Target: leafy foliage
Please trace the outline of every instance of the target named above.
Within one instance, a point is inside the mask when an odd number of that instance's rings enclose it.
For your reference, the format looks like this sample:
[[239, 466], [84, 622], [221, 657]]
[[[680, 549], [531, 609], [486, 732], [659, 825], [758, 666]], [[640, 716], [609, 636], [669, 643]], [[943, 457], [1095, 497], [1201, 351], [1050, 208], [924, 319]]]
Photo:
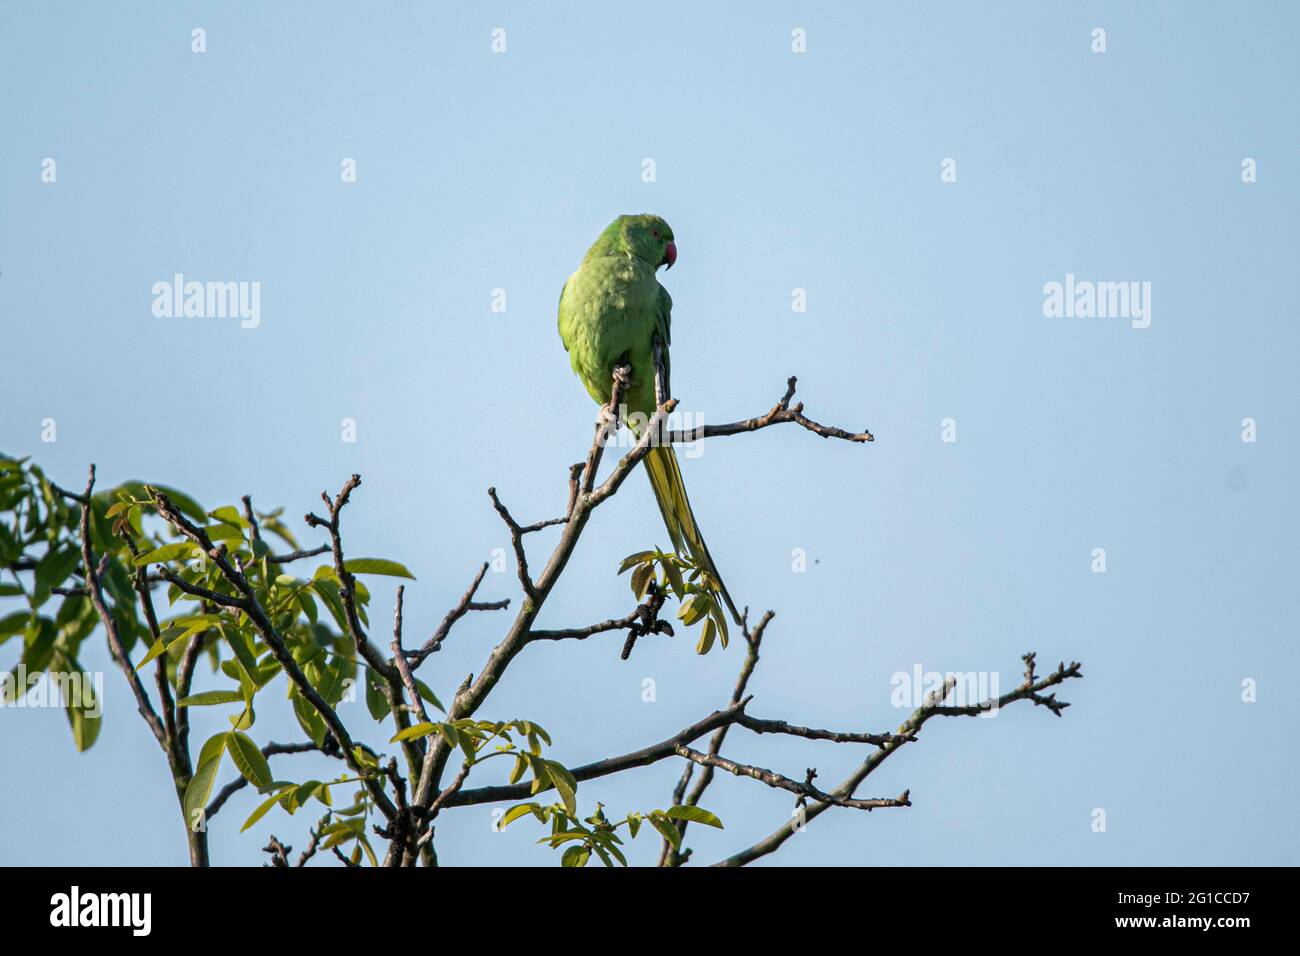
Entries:
[[707, 654], [718, 639], [725, 649], [729, 640], [727, 614], [714, 597], [720, 590], [720, 584], [712, 575], [687, 556], [679, 555], [656, 548], [631, 554], [623, 559], [618, 571], [620, 575], [631, 570], [630, 587], [637, 600], [644, 600], [653, 582], [660, 593], [671, 593], [679, 602], [678, 617], [687, 628], [702, 624], [696, 646], [697, 654]]
[[[373, 784], [392, 785], [382, 766], [389, 756], [359, 743], [353, 755], [362, 772], [303, 782], [277, 779], [254, 735], [265, 690], [284, 670], [245, 612], [220, 605], [215, 596], [240, 597], [215, 560], [159, 516], [160, 493], [203, 532], [246, 577], [255, 599], [312, 687], [331, 708], [354, 698], [360, 684], [369, 717], [378, 725], [393, 716], [394, 705], [388, 683], [357, 657], [356, 643], [349, 635], [343, 586], [330, 555], [308, 578], [287, 573], [263, 535], [273, 536], [292, 550], [300, 546], [278, 511], [241, 513], [233, 504], [206, 511], [195, 499], [174, 489], [132, 481], [95, 493], [89, 502], [89, 528], [106, 607], [135, 671], [160, 667], [179, 708], [225, 707], [230, 729], [214, 733], [202, 746], [180, 797], [185, 820], [199, 827], [223, 766], [230, 765], [264, 797], [242, 825], [245, 831], [277, 806], [291, 815], [312, 800], [327, 808], [315, 833], [323, 851], [351, 843], [350, 862], [377, 865], [368, 823], [376, 808]], [[5, 687], [15, 687], [20, 668], [29, 674], [82, 671], [77, 659], [83, 644], [101, 622], [88, 594], [79, 530], [82, 508], [75, 495], [59, 490], [34, 463], [0, 455], [0, 645], [21, 638], [22, 648]], [[552, 740], [543, 727], [529, 720], [494, 721], [463, 719], [412, 724], [392, 734], [388, 744], [416, 745], [436, 733], [472, 767], [496, 756], [511, 759], [510, 783], [529, 777], [533, 794], [555, 790], [563, 814], [577, 814], [577, 782], [562, 764], [541, 754]], [[344, 562], [358, 619], [368, 627], [371, 591], [355, 574], [414, 578], [405, 566], [388, 558], [358, 558]], [[292, 681], [286, 696], [301, 729], [317, 748], [338, 748], [321, 713]], [[215, 686], [195, 691], [178, 683], [180, 660], [191, 647], [207, 659]], [[68, 708], [76, 746], [87, 750], [99, 735], [100, 717], [87, 715], [93, 700]], [[335, 809], [332, 790], [358, 783], [349, 807]], [[441, 712], [444, 708], [430, 687], [412, 678], [422, 699]], [[399, 700], [399, 713], [411, 710]]]
[[584, 867], [594, 853], [608, 868], [618, 864], [627, 867], [627, 860], [621, 849], [623, 842], [618, 831], [626, 827], [629, 838], [635, 839], [646, 822], [677, 850], [681, 849], [681, 836], [674, 822], [678, 820], [696, 822], [722, 829], [723, 825], [716, 815], [698, 806], [675, 805], [666, 810], [653, 810], [646, 813], [630, 812], [622, 820], [610, 821], [599, 802], [591, 815], [579, 820], [574, 806], [567, 800], [563, 803], [544, 805], [533, 802], [515, 805], [501, 819], [501, 828], [530, 814], [543, 824], [549, 824], [552, 832], [538, 841], [554, 848], [566, 847], [560, 861], [564, 867]]

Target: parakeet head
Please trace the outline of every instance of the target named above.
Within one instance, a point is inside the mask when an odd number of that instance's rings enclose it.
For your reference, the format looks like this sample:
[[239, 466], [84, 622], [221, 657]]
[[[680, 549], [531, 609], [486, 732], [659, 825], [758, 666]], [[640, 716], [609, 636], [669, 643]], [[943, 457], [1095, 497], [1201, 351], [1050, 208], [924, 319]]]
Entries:
[[623, 251], [655, 267], [664, 266], [670, 268], [676, 262], [677, 254], [672, 229], [661, 217], [650, 214], [620, 216], [612, 226], [616, 226]]

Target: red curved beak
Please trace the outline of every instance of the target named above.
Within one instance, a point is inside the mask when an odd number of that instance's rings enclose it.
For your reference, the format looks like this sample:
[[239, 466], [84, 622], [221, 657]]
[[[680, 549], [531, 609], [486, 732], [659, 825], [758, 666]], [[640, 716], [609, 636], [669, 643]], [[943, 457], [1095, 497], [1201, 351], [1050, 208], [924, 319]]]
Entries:
[[669, 241], [666, 247], [664, 257], [662, 264], [671, 269], [677, 258], [677, 251], [674, 241]]

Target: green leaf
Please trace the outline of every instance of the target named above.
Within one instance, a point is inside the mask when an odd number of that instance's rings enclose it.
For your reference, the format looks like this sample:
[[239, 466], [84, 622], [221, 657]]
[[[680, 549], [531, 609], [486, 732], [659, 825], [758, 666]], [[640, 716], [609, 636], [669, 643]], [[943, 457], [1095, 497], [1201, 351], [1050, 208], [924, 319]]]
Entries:
[[226, 505], [209, 512], [207, 516], [216, 520], [241, 529], [244, 524], [244, 519], [238, 510], [234, 507], [230, 505]]
[[[312, 587], [325, 603], [340, 632], [347, 633], [348, 627], [343, 607], [336, 582], [327, 577], [318, 577], [313, 580]], [[333, 569], [329, 569], [331, 574]]]
[[674, 824], [664, 816], [660, 816], [657, 812], [647, 817], [649, 822], [672, 847], [676, 851], [680, 852], [681, 846], [681, 835]]
[[234, 762], [244, 777], [259, 789], [267, 787], [273, 782], [269, 766], [265, 757], [254, 741], [245, 734], [232, 730], [227, 735], [227, 746]]
[[327, 733], [327, 728], [322, 718], [311, 703], [301, 696], [295, 688], [292, 697], [292, 706], [300, 725], [310, 738], [318, 747], [322, 745]]
[[364, 851], [368, 861], [372, 867], [378, 867], [378, 860], [368, 839], [364, 834], [358, 836], [358, 844]]
[[577, 812], [576, 796], [577, 782], [567, 768], [555, 761], [545, 761], [549, 775], [571, 816], [576, 816]]
[[246, 831], [259, 820], [278, 802], [280, 802], [285, 791], [283, 790], [278, 790], [265, 801], [257, 807], [244, 823], [240, 832]]
[[364, 674], [365, 682], [365, 696], [367, 708], [372, 718], [376, 721], [380, 722], [390, 713], [390, 709], [387, 697], [377, 677], [371, 669], [367, 667]]
[[31, 615], [28, 610], [20, 610], [11, 613], [0, 620], [0, 644], [6, 638], [13, 634], [23, 631], [27, 628]]
[[697, 654], [703, 655], [708, 653], [712, 646], [717, 636], [717, 627], [713, 618], [709, 617], [705, 622], [701, 635], [696, 647]]
[[297, 592], [297, 600], [301, 608], [306, 615], [309, 622], [313, 625], [317, 623], [318, 617], [318, 610], [315, 600], [305, 587]]
[[572, 846], [566, 849], [562, 857], [562, 867], [584, 867], [590, 858], [591, 852], [586, 846]]
[[690, 821], [722, 829], [724, 828], [722, 823], [716, 815], [700, 807], [692, 805], [675, 805], [665, 811], [665, 815], [670, 818]]
[[390, 739], [390, 743], [394, 743], [428, 736], [438, 730], [440, 725], [429, 722], [420, 722], [401, 730]]
[[344, 691], [343, 682], [345, 675], [346, 662], [341, 659], [337, 659], [321, 668], [320, 677], [316, 684], [318, 691], [328, 704], [335, 707], [342, 698]]
[[634, 553], [626, 557], [619, 566], [618, 574], [620, 575], [635, 566], [642, 564], [649, 558], [653, 556], [656, 552], [647, 550]]
[[137, 556], [133, 561], [134, 567], [141, 567], [153, 563], [162, 563], [175, 560], [190, 553], [193, 546], [188, 542], [174, 542]]
[[654, 565], [646, 563], [640, 566], [634, 571], [630, 579], [631, 590], [638, 600], [643, 598], [654, 575]]
[[203, 706], [242, 702], [244, 698], [242, 692], [229, 690], [213, 690], [187, 696], [177, 701], [177, 706]]
[[528, 761], [521, 755], [517, 755], [514, 767], [509, 777], [509, 784], [517, 783], [522, 778], [528, 767]]
[[62, 583], [77, 565], [80, 560], [80, 554], [74, 547], [60, 550], [50, 550], [37, 562], [34, 573], [33, 607], [38, 607], [48, 599], [52, 588]]
[[354, 574], [373, 574], [402, 577], [414, 580], [414, 576], [400, 563], [386, 559], [374, 558], [356, 558], [345, 561], [344, 566], [346, 570]]
[[154, 642], [150, 649], [134, 669], [138, 671], [146, 665], [164, 653], [165, 653], [167, 646], [163, 640], [159, 639]]
[[710, 617], [716, 623], [719, 633], [721, 645], [724, 649], [728, 646], [729, 637], [727, 618], [720, 607], [715, 600], [710, 610]]
[[697, 593], [690, 596], [679, 608], [678, 616], [687, 627], [692, 626], [707, 614], [712, 603], [711, 598], [704, 594]]
[[[93, 745], [99, 734], [102, 723], [102, 713], [91, 713], [103, 709], [98, 706], [91, 687], [83, 683], [79, 701], [72, 699], [66, 701], [65, 708], [71, 727], [75, 746], [79, 752], [83, 752]], [[79, 665], [68, 668], [75, 672], [80, 672]]]
[[446, 714], [446, 710], [431, 689], [421, 680], [418, 677], [414, 679], [418, 692], [423, 700], [431, 704], [436, 708]]
[[534, 812], [535, 804], [528, 803], [517, 805], [506, 812], [502, 818], [499, 828], [503, 829], [515, 820]]
[[225, 747], [227, 734], [219, 733], [210, 738], [201, 750], [198, 766], [186, 790], [183, 800], [184, 817], [188, 826], [194, 830], [206, 825], [204, 811], [214, 784]]
[[667, 580], [675, 596], [680, 600], [684, 595], [684, 584], [680, 569], [675, 560], [669, 558], [660, 562]]
[[237, 628], [227, 625], [221, 627], [222, 634], [231, 648], [243, 671], [250, 681], [255, 683], [259, 672], [251, 641], [246, 634]]
[[133, 502], [125, 500], [120, 500], [111, 505], [105, 512], [105, 518], [111, 518], [133, 507]]

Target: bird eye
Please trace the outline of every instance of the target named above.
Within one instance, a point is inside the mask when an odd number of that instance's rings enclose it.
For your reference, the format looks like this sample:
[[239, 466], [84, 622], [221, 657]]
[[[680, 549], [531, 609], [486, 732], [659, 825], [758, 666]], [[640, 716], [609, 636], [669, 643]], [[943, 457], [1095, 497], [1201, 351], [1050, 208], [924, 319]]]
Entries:
[[657, 239], [660, 238], [660, 234], [658, 230], [657, 229], [652, 231], [652, 233], [653, 237]]

